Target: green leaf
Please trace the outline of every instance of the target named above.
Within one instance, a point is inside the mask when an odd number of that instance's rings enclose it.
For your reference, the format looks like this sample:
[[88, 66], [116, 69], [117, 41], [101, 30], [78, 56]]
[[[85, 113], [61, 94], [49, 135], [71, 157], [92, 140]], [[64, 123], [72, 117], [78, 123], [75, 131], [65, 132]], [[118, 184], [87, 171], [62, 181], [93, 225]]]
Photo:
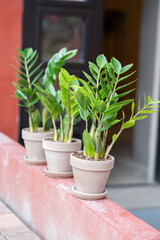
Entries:
[[131, 116], [133, 116], [135, 107], [135, 104], [133, 100], [131, 107]]
[[28, 82], [23, 80], [19, 80], [17, 81], [19, 85], [20, 85], [27, 88], [28, 86]]
[[109, 90], [107, 87], [106, 83], [103, 78], [104, 77], [100, 77], [100, 80], [102, 88], [104, 92], [106, 98], [110, 97], [109, 96], [110, 91]]
[[99, 130], [99, 132], [102, 132], [109, 129], [110, 127], [120, 122], [122, 120], [120, 119], [116, 119], [114, 120], [110, 123], [108, 123]]
[[147, 99], [148, 100], [148, 104], [151, 104], [152, 102], [152, 100], [150, 96], [148, 96]]
[[73, 94], [77, 101], [80, 107], [85, 111], [86, 111], [91, 103], [90, 98], [86, 96], [79, 90], [78, 90], [74, 92], [73, 93]]
[[117, 91], [123, 88], [125, 88], [125, 87], [130, 85], [136, 81], [137, 81], [137, 79], [133, 81], [132, 81], [127, 84], [117, 87], [116, 90]]
[[36, 56], [29, 66], [28, 68], [29, 72], [32, 67], [33, 67], [37, 60], [39, 55], [37, 54]]
[[105, 68], [107, 64], [107, 60], [105, 56], [102, 54], [100, 55], [96, 58], [96, 62], [98, 66], [100, 69]]
[[122, 124], [121, 129], [124, 130], [122, 129], [127, 129], [133, 127], [135, 124], [135, 120], [130, 120]]
[[23, 52], [25, 56], [26, 60], [27, 59], [32, 55], [33, 51], [33, 49], [31, 48], [25, 48]]
[[117, 134], [114, 134], [112, 137], [112, 141], [114, 141], [115, 142], [117, 138]]
[[121, 64], [116, 58], [112, 57], [111, 62], [113, 68], [115, 72], [119, 75], [120, 72], [122, 67]]
[[84, 129], [83, 136], [83, 141], [85, 152], [85, 154], [89, 156], [90, 158], [94, 157], [95, 153], [95, 147], [91, 137], [89, 133], [85, 130]]
[[38, 102], [39, 99], [37, 95], [31, 102], [30, 100], [28, 106], [30, 107]]
[[17, 48], [17, 50], [22, 57], [25, 58], [25, 54], [24, 53], [21, 49]]
[[95, 100], [95, 96], [93, 95], [93, 91], [90, 86], [87, 82], [79, 78], [78, 79], [83, 85], [86, 91], [88, 91], [88, 92], [90, 95], [93, 101]]
[[53, 107], [49, 100], [45, 97], [42, 95], [44, 94], [42, 94], [38, 92], [37, 91], [37, 96], [38, 96], [43, 106], [51, 113], [52, 113], [53, 109]]
[[140, 100], [139, 98], [138, 108], [138, 112], [140, 112], [141, 111]]
[[114, 96], [112, 100], [123, 97], [129, 94], [134, 91], [135, 91], [136, 88], [132, 89], [123, 93], [119, 94], [118, 93], [116, 97], [115, 98]]
[[92, 111], [97, 113], [101, 114], [105, 111], [106, 107], [106, 104], [102, 101], [97, 101], [99, 102], [95, 102], [94, 107], [93, 105]]
[[38, 109], [37, 109], [32, 113], [33, 119], [32, 117], [33, 120], [33, 124], [35, 132], [36, 131], [40, 123], [40, 113]]
[[86, 77], [90, 82], [90, 84], [91, 82], [93, 86], [97, 87], [95, 82], [92, 77], [85, 72], [83, 70], [83, 72]]
[[114, 71], [110, 64], [109, 65], [108, 63], [107, 68], [109, 75], [115, 84], [116, 81], [116, 78], [114, 72]]
[[18, 88], [15, 93], [15, 94], [20, 100], [24, 99], [22, 100], [28, 100], [27, 96], [20, 90]]
[[144, 114], [149, 114], [157, 112], [153, 110], [142, 110], [144, 111], [140, 111], [140, 115], [141, 113], [143, 114], [146, 113]]
[[120, 74], [121, 74], [129, 70], [133, 65], [133, 63], [131, 64], [129, 64], [125, 66], [121, 69]]
[[128, 78], [133, 75], [136, 71], [135, 69], [135, 71], [119, 79], [119, 82]]
[[42, 66], [43, 62], [41, 63], [30, 73], [30, 77]]
[[38, 75], [34, 78], [31, 84], [32, 85], [40, 78], [44, 70], [42, 69]]
[[44, 131], [49, 131], [52, 125], [52, 119], [50, 115], [45, 122], [44, 127]]
[[98, 74], [99, 72], [99, 68], [93, 63], [89, 61], [89, 68], [90, 66], [92, 70]]
[[140, 120], [144, 119], [148, 117], [147, 115], [143, 115], [145, 116], [133, 117], [132, 120]]
[[89, 111], [87, 109], [86, 111], [81, 108], [79, 108], [79, 112], [82, 119], [85, 121], [89, 119], [90, 115]]

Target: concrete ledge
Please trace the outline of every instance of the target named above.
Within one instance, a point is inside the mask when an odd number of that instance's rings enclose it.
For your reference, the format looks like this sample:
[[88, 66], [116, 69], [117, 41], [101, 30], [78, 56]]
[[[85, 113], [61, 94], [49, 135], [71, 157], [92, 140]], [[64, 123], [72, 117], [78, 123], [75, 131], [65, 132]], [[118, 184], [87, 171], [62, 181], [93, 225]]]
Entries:
[[74, 185], [73, 179], [51, 179], [44, 175], [44, 166], [36, 166], [28, 165], [23, 162], [23, 158], [25, 154], [25, 149], [20, 145], [1, 133], [0, 136], [0, 197], [21, 219], [43, 239], [50, 240], [134, 240], [160, 240], [160, 232], [142, 221], [124, 209], [119, 206], [109, 199], [105, 199], [97, 201], [83, 201], [76, 198], [72, 195], [71, 187]]

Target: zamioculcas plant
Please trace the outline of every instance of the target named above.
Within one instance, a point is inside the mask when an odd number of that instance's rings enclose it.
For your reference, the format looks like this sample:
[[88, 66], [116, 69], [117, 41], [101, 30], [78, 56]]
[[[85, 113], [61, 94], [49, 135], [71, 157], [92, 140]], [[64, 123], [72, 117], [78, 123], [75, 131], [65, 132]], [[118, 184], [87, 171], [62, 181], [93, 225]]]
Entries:
[[[72, 96], [71, 91], [73, 90], [72, 86], [76, 86], [80, 84], [79, 83], [77, 79], [74, 75], [70, 75], [65, 69], [61, 68], [61, 70], [59, 74], [59, 78], [60, 90], [56, 91], [54, 88], [54, 94], [51, 93], [51, 92], [41, 88], [40, 86], [36, 85], [37, 89], [37, 96], [39, 97], [42, 104], [46, 109], [50, 112], [53, 124], [54, 132], [54, 141], [68, 142], [69, 144], [72, 140], [73, 132], [73, 127], [75, 123], [79, 120], [79, 107], [76, 101], [74, 96]], [[56, 119], [59, 117], [60, 119], [60, 126], [58, 130], [56, 124]], [[52, 88], [53, 90], [53, 85]]]
[[[135, 113], [135, 103], [134, 99], [126, 98], [130, 93], [136, 89], [132, 87], [129, 91], [125, 89], [137, 80], [125, 82], [125, 80], [135, 73], [135, 71], [131, 73], [127, 74], [126, 73], [134, 64], [130, 64], [122, 67], [121, 63], [115, 58], [113, 57], [109, 63], [103, 53], [96, 58], [96, 64], [89, 62], [90, 75], [85, 72], [84, 73], [87, 79], [87, 81], [80, 79], [79, 80], [82, 86], [78, 86], [76, 91], [73, 92], [73, 96], [74, 95], [79, 105], [80, 109], [80, 113], [81, 117], [85, 120], [86, 124], [86, 128], [83, 133], [83, 139], [84, 149], [81, 158], [89, 159], [96, 162], [103, 162], [104, 165], [106, 162], [110, 162], [112, 157], [109, 154], [112, 148], [119, 137], [123, 130], [130, 128], [134, 126], [136, 121], [147, 118], [149, 114], [156, 112], [152, 109], [156, 103], [160, 103], [160, 101], [153, 101], [149, 95], [146, 100], [145, 94], [144, 97], [144, 105], [142, 108], [139, 100], [138, 109]], [[108, 144], [107, 138], [109, 129], [113, 126], [121, 121], [121, 126], [118, 132], [113, 134], [112, 141]], [[125, 119], [125, 114], [123, 108], [127, 104], [131, 104], [131, 114], [129, 119]], [[76, 166], [75, 160], [72, 156], [71, 163], [72, 167], [79, 167], [79, 161]], [[92, 122], [91, 130], [88, 127], [88, 119], [91, 118]], [[100, 192], [103, 193], [106, 179]], [[78, 191], [84, 191], [84, 187], [83, 190], [78, 184]], [[121, 116], [119, 119], [117, 115], [120, 110]], [[110, 170], [113, 166], [114, 158], [112, 160], [112, 164], [110, 166]], [[78, 177], [75, 177], [75, 181], [78, 182]], [[125, 100], [122, 99], [125, 95]], [[78, 170], [76, 168], [75, 172]]]
[[[52, 120], [54, 131], [54, 141], [59, 140], [63, 142], [71, 142], [73, 134], [73, 125], [78, 121], [79, 109], [78, 105], [74, 98], [71, 94], [71, 89], [72, 85], [80, 84], [79, 83], [75, 76], [70, 75], [65, 69], [61, 68], [65, 63], [65, 61], [75, 56], [78, 50], [72, 50], [68, 52], [66, 48], [62, 48], [58, 53], [54, 54], [48, 63], [43, 80], [42, 84], [35, 84], [37, 91], [37, 95], [45, 109], [50, 113]], [[57, 81], [59, 81], [60, 90], [56, 91], [53, 84]], [[60, 120], [60, 127], [58, 130], [56, 124], [56, 120], [59, 116]], [[64, 107], [65, 109], [65, 115], [64, 112]]]
[[[81, 140], [72, 139], [73, 133], [73, 126], [79, 119], [79, 107], [72, 93], [74, 86], [80, 85], [77, 79], [74, 75], [70, 75], [64, 68], [60, 68], [64, 65], [64, 61], [76, 55], [77, 50], [72, 50], [67, 52], [66, 48], [63, 48], [57, 53], [52, 57], [47, 66], [43, 80], [42, 84], [35, 84], [37, 91], [37, 95], [45, 109], [50, 113], [53, 122], [54, 134], [53, 138], [47, 138], [43, 140], [43, 146], [44, 150], [45, 150], [48, 168], [44, 170], [48, 176], [53, 177], [68, 177], [72, 176], [72, 171], [71, 167], [69, 163], [69, 156], [72, 151], [80, 150], [81, 146]], [[60, 90], [56, 90], [53, 85], [57, 80], [60, 86]], [[59, 120], [60, 124], [58, 128], [57, 120]]]
[[43, 70], [39, 71], [42, 65], [42, 63], [40, 63], [37, 67], [38, 54], [36, 50], [34, 52], [32, 48], [27, 48], [23, 50], [17, 48], [19, 55], [15, 54], [15, 61], [19, 64], [19, 68], [12, 66], [16, 69], [18, 73], [15, 74], [17, 78], [17, 83], [13, 82], [14, 85], [16, 89], [15, 93], [15, 97], [19, 99], [22, 102], [17, 104], [20, 105], [18, 106], [25, 107], [27, 112], [28, 112], [29, 118], [29, 127], [31, 132], [36, 131], [39, 126], [40, 122], [40, 115], [39, 111], [35, 106], [35, 105], [38, 101], [39, 100], [36, 94], [36, 89], [34, 85], [34, 83], [38, 82], [43, 74]]
[[[136, 80], [123, 84], [124, 80], [128, 78], [135, 73], [135, 71], [129, 74], [123, 75], [134, 65], [132, 64], [122, 67], [120, 62], [116, 58], [112, 58], [110, 64], [104, 55], [99, 55], [96, 60], [97, 65], [89, 61], [89, 67], [91, 74], [91, 76], [84, 72], [89, 82], [79, 79], [83, 86], [82, 87], [78, 86], [77, 91], [73, 92], [73, 96], [74, 95], [80, 107], [80, 112], [81, 116], [86, 122], [86, 128], [83, 134], [84, 152], [88, 157], [93, 158], [97, 161], [101, 159], [107, 159], [108, 155], [110, 152], [113, 146], [124, 129], [130, 128], [134, 126], [136, 121], [147, 118], [149, 114], [156, 112], [152, 109], [154, 104], [160, 103], [160, 101], [153, 101], [149, 95], [147, 99], [144, 94], [144, 105], [141, 109], [140, 102], [139, 100], [138, 110], [135, 114], [135, 103], [134, 99], [130, 99], [122, 100], [122, 97], [126, 96], [136, 89], [135, 88], [125, 91], [126, 87], [130, 85], [136, 81]], [[106, 147], [109, 128], [118, 123], [118, 122], [122, 122], [120, 130], [112, 136], [112, 142]], [[125, 114], [123, 108], [126, 104], [131, 104], [131, 115], [129, 119], [125, 121]], [[92, 125], [90, 131], [89, 131], [87, 122], [89, 117], [92, 119]], [[122, 116], [119, 120], [117, 117], [117, 113], [122, 110]], [[121, 91], [119, 94], [119, 89]]]
[[19, 55], [15, 55], [15, 60], [19, 65], [19, 69], [14, 66], [18, 72], [15, 76], [18, 78], [17, 83], [13, 83], [16, 89], [15, 93], [15, 97], [22, 101], [18, 105], [25, 108], [28, 113], [29, 117], [29, 128], [22, 129], [22, 137], [24, 141], [27, 153], [27, 156], [24, 157], [25, 162], [32, 164], [42, 164], [46, 163], [45, 156], [44, 152], [42, 148], [42, 138], [47, 137], [53, 136], [53, 131], [49, 130], [51, 126], [51, 122], [46, 109], [43, 110], [42, 117], [43, 128], [39, 128], [40, 122], [41, 122], [40, 113], [38, 109], [35, 104], [39, 101], [34, 84], [41, 81], [42, 76], [43, 72], [43, 68], [41, 71], [42, 62], [38, 66], [37, 64], [38, 58], [38, 54], [36, 50], [34, 52], [32, 48], [27, 48], [23, 50], [17, 48]]

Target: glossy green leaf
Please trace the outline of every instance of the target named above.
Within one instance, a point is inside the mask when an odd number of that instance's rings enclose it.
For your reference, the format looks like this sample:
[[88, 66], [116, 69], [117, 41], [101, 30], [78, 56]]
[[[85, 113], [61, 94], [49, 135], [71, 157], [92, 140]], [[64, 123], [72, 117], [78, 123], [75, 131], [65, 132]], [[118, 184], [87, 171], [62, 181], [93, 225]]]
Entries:
[[36, 109], [32, 114], [33, 118], [33, 122], [34, 130], [36, 131], [40, 123], [40, 113], [38, 109]]
[[130, 69], [131, 67], [132, 69], [133, 64], [129, 64], [123, 67], [122, 68], [120, 72], [120, 74], [124, 73]]
[[92, 158], [93, 156], [94, 158], [95, 152], [95, 147], [91, 137], [89, 133], [85, 130], [84, 129], [83, 136], [83, 142], [84, 146], [85, 154]]
[[122, 67], [121, 64], [116, 58], [112, 57], [111, 62], [113, 68], [116, 73], [119, 74], [121, 70]]
[[123, 77], [119, 78], [119, 82], [128, 78], [133, 75], [136, 71], [133, 72]]
[[112, 141], [116, 141], [117, 138], [117, 134], [114, 134], [112, 137]]
[[108, 64], [107, 67], [108, 72], [110, 77], [113, 81], [115, 84], [116, 80], [116, 77], [114, 73], [114, 71], [110, 64]]
[[133, 127], [135, 124], [135, 120], [130, 120], [122, 124], [121, 129], [124, 130], [122, 129], [127, 129]]
[[100, 55], [96, 58], [96, 62], [99, 68], [101, 69], [105, 67], [106, 67], [107, 63], [107, 61], [106, 57], [102, 54]]
[[140, 120], [144, 119], [148, 117], [149, 116], [145, 115], [143, 116], [133, 117], [132, 120]]
[[86, 77], [90, 82], [91, 84], [92, 82], [92, 85], [96, 87], [96, 84], [92, 77], [90, 75], [83, 71], [83, 72]]
[[91, 103], [91, 101], [89, 97], [84, 95], [80, 90], [76, 90], [78, 91], [73, 92], [73, 94], [77, 101], [80, 107], [85, 111], [87, 110]]

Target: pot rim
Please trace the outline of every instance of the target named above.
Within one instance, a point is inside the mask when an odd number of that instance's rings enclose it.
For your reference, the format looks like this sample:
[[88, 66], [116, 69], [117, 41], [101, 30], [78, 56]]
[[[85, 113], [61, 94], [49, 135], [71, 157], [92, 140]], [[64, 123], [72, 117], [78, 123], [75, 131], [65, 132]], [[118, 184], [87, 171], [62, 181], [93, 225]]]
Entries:
[[[35, 132], [25, 131], [29, 129], [29, 127], [27, 128], [23, 128], [22, 131], [22, 137], [24, 140], [35, 141], [42, 141], [42, 139], [48, 136], [49, 137], [53, 136], [54, 132], [52, 127], [49, 131], [44, 132], [43, 130], [43, 132], [33, 131]], [[38, 129], [43, 129], [43, 127], [38, 127]]]
[[74, 142], [68, 143], [61, 142], [55, 141], [57, 142], [53, 141], [50, 141], [51, 139], [53, 140], [53, 138], [49, 137], [47, 137], [42, 139], [42, 148], [43, 146], [44, 150], [57, 152], [67, 152], [72, 153], [70, 152], [80, 151], [78, 150], [82, 147], [81, 146], [82, 141], [79, 139], [73, 138], [71, 139], [74, 139]]
[[[99, 160], [101, 161], [95, 161], [83, 159], [78, 158], [75, 156], [73, 156], [73, 153], [71, 153], [70, 158], [70, 162], [71, 166], [77, 168], [90, 171], [107, 171], [111, 170], [114, 166], [115, 159], [112, 155], [108, 155], [112, 158], [111, 159], [103, 161]], [[81, 152], [80, 150], [79, 152]]]
[[62, 142], [58, 141], [54, 142], [56, 141], [50, 141], [52, 139], [53, 140], [53, 137], [46, 137], [41, 140], [48, 142], [55, 144], [53, 143], [58, 144], [76, 144], [78, 142], [82, 142], [82, 140], [77, 138], [73, 138], [72, 137], [72, 141], [74, 139], [75, 141], [70, 143], [66, 142]]

